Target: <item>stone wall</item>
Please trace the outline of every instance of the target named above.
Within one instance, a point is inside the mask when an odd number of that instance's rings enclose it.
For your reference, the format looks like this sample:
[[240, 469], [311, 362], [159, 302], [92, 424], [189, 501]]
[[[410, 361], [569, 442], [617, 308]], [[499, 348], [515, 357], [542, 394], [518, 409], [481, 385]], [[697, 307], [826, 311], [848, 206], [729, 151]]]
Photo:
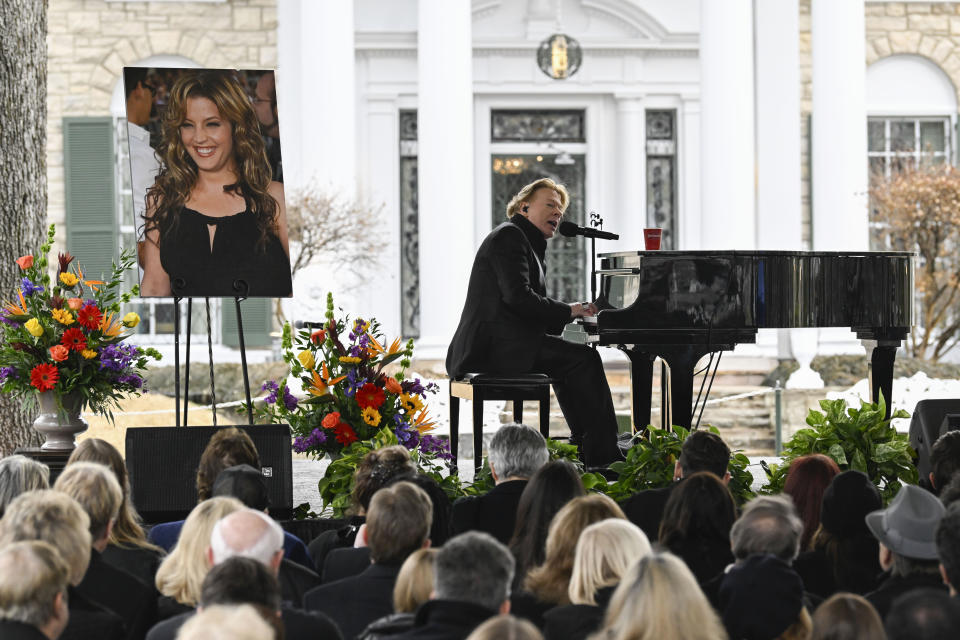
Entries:
[[48, 89], [47, 138], [48, 220], [58, 224], [58, 244], [65, 242], [65, 196], [62, 121], [67, 116], [110, 116], [110, 103], [115, 86], [122, 81], [122, 69], [156, 56], [178, 56], [192, 60], [202, 67], [219, 68], [275, 68], [277, 59], [277, 17], [276, 0], [230, 0], [226, 2], [107, 2], [103, 0], [50, 0], [48, 15]]
[[[951, 79], [955, 87], [960, 87], [960, 2], [868, 2], [865, 6], [865, 67], [887, 56], [899, 54], [912, 54], [926, 57], [941, 68]], [[810, 181], [810, 141], [809, 118], [812, 108], [811, 0], [799, 0], [799, 8], [802, 140], [802, 220], [804, 245], [810, 247], [811, 220]]]

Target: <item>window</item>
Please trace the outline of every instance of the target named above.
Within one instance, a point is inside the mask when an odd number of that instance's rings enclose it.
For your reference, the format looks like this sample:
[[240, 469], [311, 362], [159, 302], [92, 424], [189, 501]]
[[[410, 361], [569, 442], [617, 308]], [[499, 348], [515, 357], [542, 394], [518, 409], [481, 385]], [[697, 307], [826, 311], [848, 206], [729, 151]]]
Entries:
[[870, 117], [868, 121], [868, 156], [871, 175], [889, 177], [895, 172], [903, 168], [920, 166], [925, 163], [938, 164], [949, 161], [951, 154], [949, 117], [922, 118], [882, 117]]

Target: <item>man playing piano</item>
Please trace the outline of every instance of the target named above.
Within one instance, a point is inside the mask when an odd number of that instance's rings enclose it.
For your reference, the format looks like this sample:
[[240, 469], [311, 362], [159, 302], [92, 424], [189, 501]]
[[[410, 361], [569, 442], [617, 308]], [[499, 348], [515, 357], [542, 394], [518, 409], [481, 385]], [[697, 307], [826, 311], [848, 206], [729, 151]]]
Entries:
[[617, 445], [617, 423], [610, 391], [599, 354], [591, 347], [566, 342], [557, 336], [570, 319], [595, 315], [598, 309], [591, 303], [566, 303], [546, 297], [545, 260], [546, 241], [554, 236], [570, 199], [565, 187], [548, 178], [542, 178], [520, 189], [507, 206], [507, 221], [496, 227], [481, 244], [474, 261], [460, 322], [448, 350], [446, 364], [448, 374], [455, 379], [471, 372], [497, 374], [543, 373], [555, 379], [554, 391], [572, 435], [571, 442], [579, 445], [583, 462], [590, 468], [601, 468], [621, 457]]

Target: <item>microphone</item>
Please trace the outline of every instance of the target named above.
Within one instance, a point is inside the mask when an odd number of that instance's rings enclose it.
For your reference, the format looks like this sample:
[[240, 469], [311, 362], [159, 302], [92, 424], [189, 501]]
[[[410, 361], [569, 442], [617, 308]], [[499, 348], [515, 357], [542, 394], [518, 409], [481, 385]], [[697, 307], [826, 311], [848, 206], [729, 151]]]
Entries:
[[593, 238], [607, 240], [619, 240], [619, 235], [614, 233], [600, 230], [588, 227], [582, 227], [570, 221], [562, 221], [559, 226], [559, 230], [560, 234], [569, 237], [573, 237], [579, 235], [588, 238]]

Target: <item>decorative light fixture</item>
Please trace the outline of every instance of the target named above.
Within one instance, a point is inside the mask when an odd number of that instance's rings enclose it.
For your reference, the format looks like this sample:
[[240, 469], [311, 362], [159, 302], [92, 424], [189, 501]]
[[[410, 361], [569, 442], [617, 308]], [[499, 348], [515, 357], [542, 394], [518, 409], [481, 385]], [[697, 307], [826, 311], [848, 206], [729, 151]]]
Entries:
[[578, 42], [570, 36], [560, 33], [556, 33], [542, 41], [537, 52], [537, 60], [539, 68], [548, 76], [557, 80], [567, 79], [579, 70], [582, 60], [582, 51]]

